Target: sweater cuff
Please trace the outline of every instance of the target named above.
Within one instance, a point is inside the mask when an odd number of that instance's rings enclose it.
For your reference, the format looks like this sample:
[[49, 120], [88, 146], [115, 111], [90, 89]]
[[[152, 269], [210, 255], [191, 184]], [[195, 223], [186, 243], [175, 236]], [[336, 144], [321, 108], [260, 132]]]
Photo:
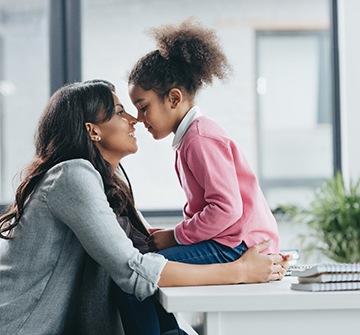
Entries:
[[163, 257], [162, 255], [154, 253], [148, 253], [143, 255], [139, 255], [139, 259], [131, 260], [128, 263], [130, 268], [134, 271], [133, 276], [137, 276], [134, 295], [140, 300], [143, 300], [149, 296], [155, 293], [158, 287], [157, 284], [160, 278], [162, 271], [168, 260]]
[[174, 235], [174, 237], [176, 241], [179, 245], [183, 245], [182, 244], [178, 238], [177, 235], [176, 230], [177, 232], [177, 227], [179, 226], [175, 226], [174, 231], [173, 229]]

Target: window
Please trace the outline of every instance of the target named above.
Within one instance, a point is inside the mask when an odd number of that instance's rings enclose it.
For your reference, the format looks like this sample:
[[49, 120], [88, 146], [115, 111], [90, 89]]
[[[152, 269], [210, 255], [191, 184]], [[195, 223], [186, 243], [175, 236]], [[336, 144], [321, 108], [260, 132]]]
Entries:
[[323, 180], [331, 177], [333, 173], [333, 139], [332, 115], [330, 50], [329, 31], [268, 31], [257, 31], [257, 100], [258, 122], [258, 175], [263, 189], [273, 208], [284, 200], [296, 203], [305, 203], [312, 195], [315, 187], [319, 186]]
[[[119, 97], [129, 112], [137, 114], [127, 95], [126, 75], [137, 59], [155, 47], [153, 40], [144, 33], [145, 29], [167, 23], [178, 23], [191, 16], [195, 16], [207, 26], [216, 29], [225, 52], [233, 66], [233, 75], [227, 83], [217, 82], [201, 91], [197, 102], [203, 112], [223, 126], [245, 154], [259, 178], [262, 187], [272, 207], [286, 200], [302, 201], [320, 181], [333, 173], [333, 161], [340, 158], [333, 155], [334, 123], [330, 112], [333, 108], [331, 99], [330, 50], [330, 2], [326, 0], [237, 0], [197, 0], [170, 1], [166, 0], [146, 1], [116, 0], [0, 0], [0, 60], [0, 204], [11, 201], [16, 183], [12, 178], [33, 156], [33, 137], [38, 118], [52, 90], [65, 83], [80, 79], [104, 78], [113, 82], [117, 87]], [[136, 130], [140, 152], [125, 159], [124, 164], [131, 179], [138, 207], [143, 210], [180, 210], [185, 200], [173, 168], [174, 156], [171, 146], [172, 137], [156, 142], [139, 123]], [[293, 104], [290, 114], [286, 108], [292, 101], [290, 97], [295, 92], [303, 105]], [[313, 138], [310, 149], [303, 138], [310, 139], [310, 131]], [[56, 31], [61, 35], [59, 39], [54, 38]], [[299, 162], [312, 162], [302, 167]], [[75, 25], [81, 21], [81, 28]]]
[[[178, 23], [190, 16], [198, 17], [205, 25], [216, 29], [225, 52], [233, 66], [233, 77], [225, 84], [218, 82], [202, 91], [197, 102], [204, 113], [221, 124], [244, 152], [258, 176], [262, 187], [272, 207], [287, 200], [302, 201], [320, 180], [331, 175], [333, 171], [332, 152], [332, 125], [329, 89], [330, 66], [329, 61], [329, 0], [308, 1], [250, 0], [225, 0], [220, 2], [215, 0], [153, 1], [141, 0], [135, 1], [83, 0], [82, 51], [82, 66], [83, 80], [101, 77], [110, 80], [116, 84], [119, 96], [129, 111], [136, 114], [127, 95], [126, 75], [138, 58], [155, 47], [153, 40], [144, 33], [145, 29], [167, 23]], [[138, 207], [142, 209], [165, 210], [182, 208], [184, 200], [183, 193], [179, 186], [173, 167], [174, 158], [171, 143], [172, 137], [156, 142], [141, 125], [137, 125], [139, 152], [125, 159], [124, 164], [131, 178]], [[292, 105], [291, 114], [286, 108], [293, 98], [291, 92], [296, 92], [301, 104]], [[258, 91], [262, 86], [267, 79], [267, 94], [259, 95]], [[310, 162], [302, 166], [298, 162]], [[291, 85], [285, 80], [292, 79]], [[275, 78], [275, 86], [270, 82]], [[305, 136], [310, 142], [304, 142]]]
[[17, 180], [13, 177], [32, 159], [34, 152], [33, 137], [38, 118], [48, 98], [49, 85], [48, 80], [49, 67], [48, 50], [48, 32], [47, 1], [35, 0], [0, 0], [0, 7], [0, 128], [0, 203], [7, 203], [13, 199], [14, 190], [17, 185]]

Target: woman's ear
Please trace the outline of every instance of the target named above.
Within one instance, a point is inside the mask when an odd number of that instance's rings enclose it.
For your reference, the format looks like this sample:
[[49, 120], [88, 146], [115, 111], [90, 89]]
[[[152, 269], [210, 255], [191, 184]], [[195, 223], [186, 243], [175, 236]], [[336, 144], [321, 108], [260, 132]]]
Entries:
[[101, 140], [101, 138], [99, 130], [97, 126], [96, 125], [89, 122], [86, 122], [85, 124], [86, 128], [91, 140], [94, 142], [100, 142]]
[[171, 108], [177, 108], [179, 104], [180, 103], [181, 103], [183, 99], [183, 95], [181, 90], [177, 88], [173, 88], [169, 91], [168, 95], [168, 98], [170, 102], [171, 106]]

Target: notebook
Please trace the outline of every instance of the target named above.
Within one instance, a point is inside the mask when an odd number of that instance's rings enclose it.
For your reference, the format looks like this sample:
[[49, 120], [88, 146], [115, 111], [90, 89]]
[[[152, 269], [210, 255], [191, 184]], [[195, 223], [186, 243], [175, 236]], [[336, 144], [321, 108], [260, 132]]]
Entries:
[[360, 273], [323, 273], [325, 274], [314, 275], [316, 276], [304, 277], [298, 277], [299, 283], [316, 283], [337, 282], [345, 282], [356, 281], [360, 281]]
[[292, 270], [292, 276], [305, 277], [313, 276], [324, 273], [360, 273], [360, 263], [356, 263], [352, 264], [348, 263], [326, 263], [322, 264], [318, 264], [306, 267], [304, 267], [301, 269], [296, 269]]
[[340, 263], [327, 263], [323, 264], [317, 264], [292, 270], [292, 276], [298, 276], [298, 283], [291, 283], [291, 289], [295, 290], [310, 291], [329, 291], [360, 290], [360, 264]]
[[292, 276], [294, 271], [298, 271], [306, 269], [311, 267], [314, 265], [307, 265], [303, 264], [299, 265], [300, 264], [293, 264], [295, 265], [290, 265], [285, 274], [285, 276]]
[[291, 289], [295, 290], [308, 291], [334, 291], [355, 290], [360, 290], [360, 284], [359, 280], [354, 282], [342, 282], [320, 283], [292, 283], [291, 285]]

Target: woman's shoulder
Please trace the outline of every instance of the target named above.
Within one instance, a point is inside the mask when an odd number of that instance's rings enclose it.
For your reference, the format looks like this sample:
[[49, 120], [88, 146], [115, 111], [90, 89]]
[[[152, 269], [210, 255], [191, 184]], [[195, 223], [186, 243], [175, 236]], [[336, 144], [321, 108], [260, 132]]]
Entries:
[[69, 189], [72, 189], [78, 187], [84, 183], [88, 184], [92, 184], [92, 182], [98, 182], [102, 184], [102, 179], [99, 172], [95, 168], [88, 160], [82, 159], [73, 159], [64, 161], [57, 164], [50, 169], [48, 171], [45, 176], [45, 183], [48, 184], [60, 186], [61, 185]]
[[59, 175], [80, 175], [84, 173], [87, 173], [98, 174], [97, 170], [94, 167], [88, 160], [84, 159], [73, 159], [65, 161], [64, 161], [57, 164], [52, 167], [52, 168], [48, 170], [47, 174], [50, 175], [56, 174]]
[[88, 161], [89, 160], [78, 158], [80, 159], [72, 159], [61, 162], [53, 166], [49, 171], [49, 172], [60, 170], [73, 170], [86, 169], [90, 169], [88, 168], [95, 170], [94, 166]]

